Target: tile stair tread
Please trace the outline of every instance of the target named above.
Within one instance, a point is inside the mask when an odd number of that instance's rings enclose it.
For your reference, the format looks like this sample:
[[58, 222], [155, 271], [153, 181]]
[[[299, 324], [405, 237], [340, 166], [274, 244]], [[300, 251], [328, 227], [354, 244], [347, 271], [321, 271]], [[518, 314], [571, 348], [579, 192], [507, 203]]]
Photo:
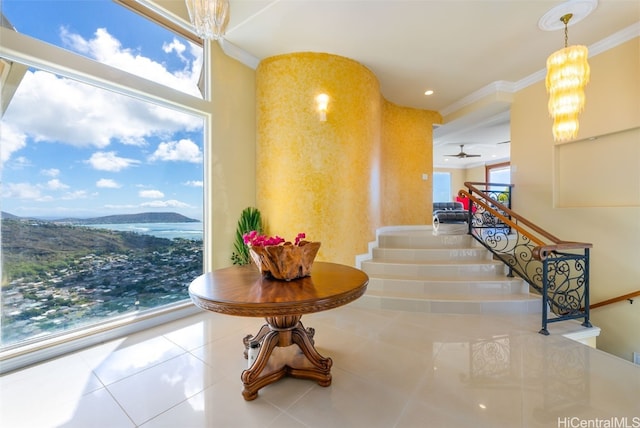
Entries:
[[373, 248], [373, 250], [396, 251], [409, 251], [432, 252], [439, 252], [462, 251], [487, 252], [490, 251], [481, 246], [469, 246], [447, 247], [440, 246], [438, 247], [435, 246], [431, 247], [393, 247], [380, 246]]
[[541, 299], [541, 296], [534, 294], [526, 294], [522, 293], [510, 294], [490, 294], [466, 295], [450, 295], [434, 293], [409, 293], [395, 292], [372, 290], [368, 290], [366, 295], [373, 297], [389, 298], [413, 300], [438, 301], [474, 302], [476, 301], [487, 302], [532, 301], [537, 301]]
[[[404, 310], [430, 311], [455, 313], [479, 310], [490, 312], [516, 311], [520, 313], [527, 313], [538, 305], [542, 298], [539, 294], [532, 293], [521, 278], [508, 276], [504, 263], [491, 257], [469, 257], [487, 250], [468, 235], [446, 234], [437, 237], [430, 229], [418, 230], [407, 230], [383, 232], [378, 237], [377, 254], [369, 252], [370, 258], [362, 261], [360, 266], [369, 276], [371, 285], [363, 297], [363, 304], [385, 305]], [[461, 287], [479, 288], [479, 292], [461, 292]], [[396, 257], [397, 254], [407, 253], [407, 258]], [[423, 306], [429, 302], [438, 306]], [[370, 273], [366, 270], [377, 271], [382, 273]], [[417, 254], [411, 255], [412, 249]], [[446, 257], [447, 253], [451, 254], [450, 258]]]
[[475, 257], [479, 259], [490, 259], [490, 252], [483, 248], [417, 248], [419, 249], [413, 248], [409, 249], [405, 248], [378, 248], [373, 250], [374, 257], [371, 259], [384, 258], [384, 256], [400, 257], [407, 253], [415, 254], [418, 257], [468, 257]]
[[411, 260], [381, 259], [374, 258], [362, 262], [363, 266], [365, 263], [382, 264], [427, 265], [442, 266], [465, 265], [494, 265], [505, 266], [502, 262], [491, 259], [467, 260], [460, 260], [456, 259], [446, 260]]
[[408, 282], [413, 281], [423, 283], [427, 283], [431, 282], [438, 283], [442, 283], [446, 282], [457, 283], [461, 282], [472, 283], [511, 282], [521, 282], [522, 278], [512, 277], [508, 277], [503, 275], [487, 276], [480, 276], [473, 274], [467, 276], [459, 275], [448, 277], [440, 277], [428, 278], [424, 276], [411, 276], [387, 274], [368, 274], [370, 280], [373, 279], [387, 280], [406, 281]]

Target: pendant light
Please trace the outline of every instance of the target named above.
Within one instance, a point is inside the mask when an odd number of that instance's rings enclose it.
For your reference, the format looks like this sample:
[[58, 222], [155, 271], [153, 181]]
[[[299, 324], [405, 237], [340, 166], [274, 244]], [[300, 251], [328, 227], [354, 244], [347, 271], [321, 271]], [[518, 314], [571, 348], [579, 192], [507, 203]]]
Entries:
[[213, 40], [219, 40], [225, 33], [229, 18], [229, 0], [185, 0], [190, 19], [198, 36], [204, 39]]
[[564, 48], [552, 53], [548, 58], [546, 64], [547, 71], [546, 80], [546, 88], [549, 95], [548, 108], [549, 113], [553, 120], [552, 132], [554, 140], [559, 142], [571, 140], [577, 138], [579, 127], [578, 115], [583, 111], [585, 104], [585, 97], [584, 90], [590, 79], [590, 68], [587, 61], [588, 55], [588, 50], [586, 46], [578, 45], [568, 46], [568, 31], [569, 21], [573, 24], [579, 22], [596, 9], [598, 4], [598, 0], [569, 0], [554, 7], [541, 17], [538, 23], [539, 28], [546, 31], [553, 31], [564, 28]]

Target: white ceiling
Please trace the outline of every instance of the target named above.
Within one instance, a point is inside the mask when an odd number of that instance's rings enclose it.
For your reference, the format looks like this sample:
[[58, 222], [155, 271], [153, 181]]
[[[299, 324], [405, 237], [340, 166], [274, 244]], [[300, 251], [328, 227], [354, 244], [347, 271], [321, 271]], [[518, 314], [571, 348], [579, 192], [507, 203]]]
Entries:
[[[227, 53], [233, 47], [256, 61], [279, 54], [308, 51], [329, 53], [351, 58], [371, 69], [378, 78], [383, 96], [398, 105], [439, 111], [443, 116], [452, 113], [477, 94], [512, 87], [538, 73], [543, 76], [547, 56], [564, 46], [564, 31], [543, 31], [538, 26], [539, 19], [552, 8], [562, 3], [580, 4], [591, 0], [550, 1], [545, 0], [230, 0], [231, 16], [225, 39]], [[508, 103], [497, 103], [484, 111], [438, 128], [434, 133], [434, 165], [460, 166], [478, 162], [478, 157], [465, 161], [453, 158], [443, 162], [445, 153], [458, 153], [460, 144], [465, 144], [465, 152], [482, 154], [481, 163], [508, 158], [510, 144], [496, 144], [509, 140]], [[593, 45], [622, 30], [640, 27], [640, 0], [600, 0], [589, 16], [569, 27], [569, 44]], [[423, 94], [428, 89], [435, 90], [434, 95], [428, 97]]]

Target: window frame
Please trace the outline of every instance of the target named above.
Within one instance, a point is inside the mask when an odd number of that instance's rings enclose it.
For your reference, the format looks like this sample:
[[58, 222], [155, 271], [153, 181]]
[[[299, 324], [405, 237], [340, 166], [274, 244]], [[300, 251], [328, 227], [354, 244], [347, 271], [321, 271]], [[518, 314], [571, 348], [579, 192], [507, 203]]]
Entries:
[[[211, 219], [210, 197], [208, 192], [211, 160], [212, 122], [213, 105], [210, 96], [210, 89], [205, 91], [204, 100], [98, 62], [4, 27], [0, 27], [0, 56], [9, 60], [108, 90], [172, 109], [176, 109], [201, 117], [203, 121], [203, 150], [204, 154], [203, 177], [204, 182], [203, 193], [203, 271], [209, 271], [212, 267], [210, 227]], [[142, 313], [119, 317], [66, 333], [55, 334], [45, 339], [6, 349], [0, 352], [0, 374], [109, 340], [117, 338], [199, 312], [197, 308], [189, 299]], [[210, 43], [203, 43], [203, 75], [206, 81], [210, 81], [211, 57]], [[176, 21], [177, 26], [183, 25]]]
[[[510, 168], [510, 161], [505, 161], [507, 162], [503, 162], [491, 164], [486, 164], [485, 167], [485, 182], [488, 183], [490, 182], [490, 177], [491, 171], [495, 169]], [[507, 183], [510, 184], [512, 183]]]

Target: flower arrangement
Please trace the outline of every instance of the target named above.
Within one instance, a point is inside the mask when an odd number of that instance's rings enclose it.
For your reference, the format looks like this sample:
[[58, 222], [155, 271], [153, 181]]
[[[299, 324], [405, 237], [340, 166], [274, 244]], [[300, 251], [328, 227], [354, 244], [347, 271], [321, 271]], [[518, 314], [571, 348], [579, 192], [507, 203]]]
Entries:
[[[243, 235], [243, 239], [245, 244], [251, 247], [256, 246], [273, 246], [283, 244], [287, 245], [287, 241], [283, 238], [277, 235], [272, 237], [265, 235], [263, 235], [258, 232], [254, 230], [250, 232]], [[299, 246], [302, 241], [306, 238], [306, 233], [298, 233], [298, 235], [296, 236], [294, 245]]]
[[264, 235], [254, 230], [243, 235], [244, 243], [248, 246], [251, 257], [258, 268], [263, 275], [287, 281], [310, 275], [313, 262], [320, 246], [320, 242], [305, 241], [306, 233], [298, 233], [293, 243], [279, 236], [270, 236]]

